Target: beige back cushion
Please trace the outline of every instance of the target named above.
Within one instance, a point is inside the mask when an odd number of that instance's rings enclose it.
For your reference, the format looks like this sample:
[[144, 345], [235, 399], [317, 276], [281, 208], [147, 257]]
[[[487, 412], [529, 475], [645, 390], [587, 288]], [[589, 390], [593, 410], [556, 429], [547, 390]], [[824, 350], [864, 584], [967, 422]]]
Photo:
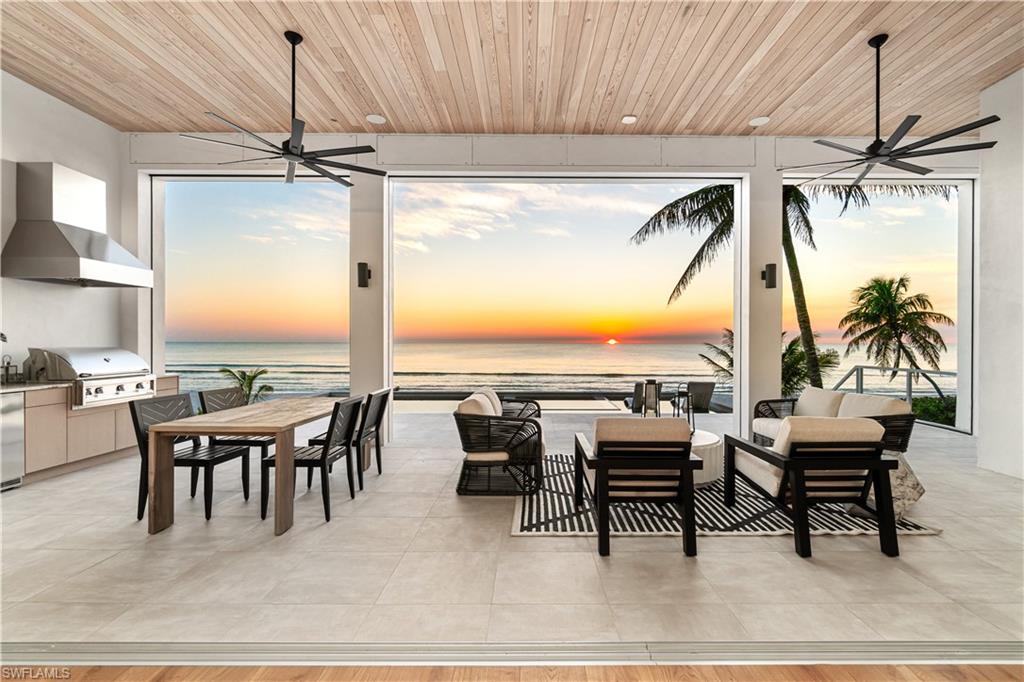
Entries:
[[911, 405], [902, 399], [874, 395], [854, 393], [845, 393], [837, 417], [868, 417], [907, 414], [911, 412]]
[[[798, 417], [788, 417], [783, 420], [771, 449], [787, 456], [792, 443], [821, 442], [876, 442], [881, 440], [884, 433], [883, 427], [872, 419], [860, 418]], [[737, 449], [736, 456], [736, 468], [766, 491], [773, 495], [778, 493], [783, 474], [781, 469]], [[864, 471], [830, 472], [830, 473], [862, 475]], [[815, 495], [810, 489], [814, 487], [815, 482], [808, 482], [809, 495]], [[821, 482], [817, 485], [831, 485], [826, 482]]]
[[[596, 452], [599, 442], [688, 442], [690, 438], [690, 429], [686, 420], [677, 418], [603, 417], [595, 421], [594, 447]], [[655, 480], [631, 480], [627, 485], [650, 487], [651, 492], [620, 491], [610, 490], [610, 497], [663, 497], [674, 494], [678, 485], [678, 478], [673, 481]], [[609, 469], [609, 475], [647, 475], [658, 476], [673, 475], [677, 472], [669, 470], [625, 470]], [[584, 471], [593, 489], [595, 476], [593, 470], [585, 467]]]
[[809, 386], [803, 392], [795, 404], [794, 411], [794, 416], [836, 417], [844, 396], [842, 392], [826, 390]]
[[484, 395], [480, 393], [474, 393], [459, 403], [455, 412], [462, 414], [495, 416], [494, 407], [490, 400]]
[[484, 395], [491, 403], [495, 415], [502, 415], [502, 406], [501, 401], [497, 393], [492, 388], [483, 388], [478, 391], [478, 393]]

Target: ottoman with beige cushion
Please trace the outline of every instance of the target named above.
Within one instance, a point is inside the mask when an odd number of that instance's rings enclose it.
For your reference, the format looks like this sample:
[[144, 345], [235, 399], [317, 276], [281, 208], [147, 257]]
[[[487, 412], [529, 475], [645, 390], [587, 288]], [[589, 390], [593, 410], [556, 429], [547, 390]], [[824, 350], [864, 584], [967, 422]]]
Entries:
[[826, 503], [851, 504], [867, 509], [869, 492], [874, 492], [877, 509], [871, 510], [878, 518], [881, 549], [887, 556], [899, 556], [889, 472], [898, 466], [897, 460], [883, 456], [884, 429], [875, 419], [859, 418], [795, 416], [782, 419], [772, 445], [767, 447], [729, 435], [725, 436], [725, 505], [735, 505], [736, 477], [738, 474], [792, 515], [796, 552], [803, 557], [811, 557], [810, 536], [807, 510], [810, 505]]
[[700, 459], [691, 457], [690, 428], [686, 420], [677, 418], [604, 417], [596, 419], [593, 446], [582, 433], [575, 433], [574, 501], [577, 508], [583, 506], [585, 489], [583, 482], [585, 477], [590, 481], [597, 517], [599, 554], [606, 557], [610, 552], [610, 504], [620, 502], [667, 503], [679, 504], [682, 510], [684, 551], [687, 556], [696, 555], [696, 525], [694, 491], [694, 471], [703, 467]]
[[756, 404], [751, 429], [755, 443], [770, 446], [775, 439], [783, 419], [788, 416], [810, 416], [843, 418], [866, 417], [874, 420], [884, 427], [883, 440], [886, 452], [897, 457], [900, 466], [891, 474], [895, 512], [898, 519], [926, 492], [903, 454], [907, 450], [916, 418], [909, 403], [901, 399], [877, 395], [827, 390], [807, 387], [798, 399], [783, 399], [762, 401]]
[[[492, 495], [531, 494], [540, 488], [542, 480], [542, 460], [545, 450], [543, 432], [540, 422], [532, 417], [506, 416], [502, 400], [479, 391], [460, 402], [454, 414], [465, 456], [456, 493], [463, 495]], [[531, 401], [521, 401], [516, 409], [531, 408]], [[539, 415], [539, 408], [529, 413]]]

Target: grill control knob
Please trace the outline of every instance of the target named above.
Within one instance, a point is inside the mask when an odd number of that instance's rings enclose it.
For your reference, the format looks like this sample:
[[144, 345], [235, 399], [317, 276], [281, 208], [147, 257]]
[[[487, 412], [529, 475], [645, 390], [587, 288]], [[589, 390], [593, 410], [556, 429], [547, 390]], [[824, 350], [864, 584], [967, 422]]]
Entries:
[[98, 387], [94, 389], [94, 394], [97, 395], [103, 394], [104, 392], [102, 387]]
[[135, 388], [140, 390], [144, 390], [145, 388], [144, 384], [140, 382], [136, 384]]

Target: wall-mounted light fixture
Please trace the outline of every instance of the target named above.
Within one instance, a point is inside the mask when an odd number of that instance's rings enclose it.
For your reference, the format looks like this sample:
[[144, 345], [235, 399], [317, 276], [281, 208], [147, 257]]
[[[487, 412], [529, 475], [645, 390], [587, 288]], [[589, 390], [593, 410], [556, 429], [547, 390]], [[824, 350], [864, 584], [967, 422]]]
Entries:
[[761, 273], [761, 278], [765, 283], [765, 287], [768, 289], [773, 289], [777, 287], [776, 263], [766, 264], [765, 268]]
[[369, 285], [369, 281], [371, 277], [371, 271], [367, 262], [359, 262], [357, 265], [357, 282], [359, 288], [367, 288]]

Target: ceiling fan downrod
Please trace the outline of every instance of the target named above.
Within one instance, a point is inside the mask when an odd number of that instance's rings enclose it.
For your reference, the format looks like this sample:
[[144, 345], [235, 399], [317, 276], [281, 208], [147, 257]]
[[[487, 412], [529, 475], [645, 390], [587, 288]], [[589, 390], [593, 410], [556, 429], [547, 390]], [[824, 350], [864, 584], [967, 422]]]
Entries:
[[874, 36], [868, 40], [868, 45], [875, 50], [875, 140], [867, 150], [869, 154], [874, 154], [881, 148], [884, 143], [881, 138], [880, 127], [880, 109], [881, 87], [880, 83], [881, 63], [881, 48], [889, 38], [888, 34], [883, 33]]
[[291, 45], [291, 119], [297, 118], [296, 113], [296, 46], [302, 42], [303, 36], [297, 32], [288, 30], [284, 34], [285, 38]]

